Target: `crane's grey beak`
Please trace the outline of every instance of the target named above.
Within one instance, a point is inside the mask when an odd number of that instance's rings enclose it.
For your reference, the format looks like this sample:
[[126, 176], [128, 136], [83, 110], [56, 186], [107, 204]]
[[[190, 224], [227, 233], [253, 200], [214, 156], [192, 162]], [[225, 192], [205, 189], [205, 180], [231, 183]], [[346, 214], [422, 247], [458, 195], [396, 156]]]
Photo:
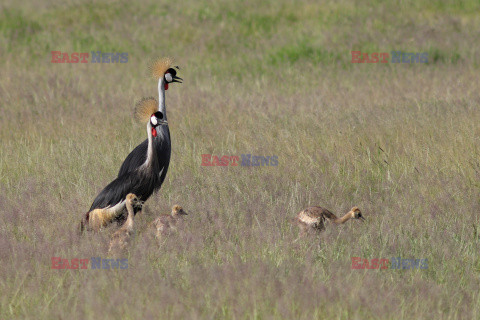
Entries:
[[172, 79], [173, 79], [172, 82], [175, 82], [182, 83], [183, 79], [179, 77], [175, 76], [173, 76]]
[[360, 215], [359, 220], [363, 222], [367, 220], [362, 216], [361, 217]]
[[168, 125], [168, 122], [165, 120], [158, 120], [158, 124], [156, 125]]

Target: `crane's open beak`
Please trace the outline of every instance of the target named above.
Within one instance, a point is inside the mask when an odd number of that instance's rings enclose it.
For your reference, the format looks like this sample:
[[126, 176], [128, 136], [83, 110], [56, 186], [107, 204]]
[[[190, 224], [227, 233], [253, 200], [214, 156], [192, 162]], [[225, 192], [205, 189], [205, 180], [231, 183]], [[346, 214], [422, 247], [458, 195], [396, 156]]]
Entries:
[[179, 77], [175, 76], [173, 76], [172, 79], [173, 79], [172, 82], [175, 82], [182, 83], [183, 79]]

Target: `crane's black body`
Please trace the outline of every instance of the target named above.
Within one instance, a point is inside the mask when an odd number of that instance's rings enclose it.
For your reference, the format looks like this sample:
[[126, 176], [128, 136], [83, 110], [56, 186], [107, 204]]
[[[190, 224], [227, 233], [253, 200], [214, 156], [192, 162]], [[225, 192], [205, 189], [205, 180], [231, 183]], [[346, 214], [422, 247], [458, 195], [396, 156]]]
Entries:
[[[152, 137], [153, 156], [149, 165], [144, 166], [147, 159], [148, 149], [148, 138], [144, 141], [133, 150], [127, 157], [119, 170], [118, 177], [105, 187], [98, 195], [94, 201], [89, 211], [100, 208], [112, 207], [125, 200], [127, 194], [134, 193], [141, 201], [145, 201], [156, 191], [160, 188], [166, 176], [170, 162], [171, 150], [170, 134], [168, 126], [157, 126], [159, 133], [156, 137]], [[125, 213], [116, 219], [120, 222], [126, 219]], [[136, 207], [135, 214], [140, 210]]]
[[[163, 133], [158, 136], [154, 138], [153, 143], [156, 154], [159, 161], [160, 169], [165, 168], [162, 173], [162, 177], [160, 183], [160, 187], [164, 180], [168, 169], [170, 158], [171, 153], [170, 138], [170, 133], [167, 125], [162, 127]], [[131, 152], [127, 157], [123, 163], [119, 171], [118, 176], [119, 177], [126, 173], [131, 172], [142, 165], [146, 161], [147, 157], [148, 143], [148, 139], [146, 139]], [[168, 142], [157, 138], [164, 136]]]

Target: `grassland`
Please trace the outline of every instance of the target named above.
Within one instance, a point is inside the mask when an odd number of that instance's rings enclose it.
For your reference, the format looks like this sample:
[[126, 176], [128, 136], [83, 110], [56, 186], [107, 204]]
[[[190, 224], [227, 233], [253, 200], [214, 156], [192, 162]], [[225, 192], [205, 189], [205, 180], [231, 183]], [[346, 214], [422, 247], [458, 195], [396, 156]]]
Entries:
[[[479, 213], [480, 209], [480, 18], [478, 1], [263, 1], [186, 1], [176, 2], [140, 1], [7, 1], [0, 6], [0, 318], [60, 319], [69, 318], [304, 319], [472, 319], [480, 317]], [[172, 162], [162, 190], [148, 201], [145, 210], [137, 219], [138, 236], [128, 255], [128, 270], [51, 270], [51, 257], [76, 258], [105, 257], [109, 231], [80, 238], [75, 231], [82, 214], [87, 211], [96, 194], [114, 178], [125, 156], [146, 137], [145, 129], [132, 120], [133, 105], [140, 97], [156, 95], [156, 83], [146, 76], [146, 62], [157, 55], [175, 55], [185, 82], [167, 90], [167, 107], [172, 138]], [[358, 204], [368, 221], [330, 228], [319, 237], [293, 242], [298, 233], [287, 220], [307, 205], [322, 205], [339, 214]], [[160, 213], [166, 213], [177, 202], [190, 212], [185, 232], [163, 241], [159, 247], [143, 235], [143, 228]], [[350, 64], [352, 49], [367, 52], [429, 52], [428, 64]], [[278, 167], [201, 167], [201, 153], [219, 155], [278, 155]], [[388, 258], [396, 257], [428, 259], [427, 270], [351, 270], [351, 257]], [[69, 52], [128, 52], [130, 58], [126, 64], [52, 64], [50, 51]]]

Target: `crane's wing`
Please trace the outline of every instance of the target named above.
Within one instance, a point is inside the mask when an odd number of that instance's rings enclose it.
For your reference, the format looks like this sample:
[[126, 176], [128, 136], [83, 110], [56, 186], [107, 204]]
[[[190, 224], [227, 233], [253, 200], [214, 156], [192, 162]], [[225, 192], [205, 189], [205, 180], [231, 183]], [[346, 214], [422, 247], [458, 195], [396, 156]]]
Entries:
[[127, 157], [124, 161], [119, 170], [118, 177], [119, 177], [129, 172], [135, 171], [138, 168], [146, 161], [147, 157], [148, 143], [148, 139], [146, 139], [133, 150]]
[[310, 225], [318, 222], [321, 217], [321, 215], [318, 215], [315, 209], [315, 208], [310, 207], [303, 210], [297, 214], [297, 219], [303, 223]]
[[[148, 140], [145, 140], [134, 149], [127, 157], [121, 166], [118, 174], [118, 178], [124, 175], [132, 173], [144, 164], [147, 158], [148, 146]], [[169, 145], [165, 143], [156, 147], [157, 149], [157, 155], [158, 165], [157, 169], [160, 174], [160, 178], [155, 186], [155, 190], [159, 189], [163, 183], [165, 179], [169, 166], [171, 149]]]
[[320, 221], [324, 221], [326, 219], [332, 220], [336, 219], [336, 216], [328, 210], [324, 208], [317, 206], [313, 206], [315, 207], [309, 207], [303, 210], [299, 213], [297, 214], [297, 218], [301, 221], [308, 224], [315, 223]]
[[322, 213], [324, 209], [320, 207], [308, 207], [302, 211], [302, 215], [303, 215], [309, 218], [316, 219], [322, 217]]
[[145, 176], [140, 173], [140, 171], [136, 171], [121, 175], [106, 186], [98, 195], [95, 199], [89, 211], [96, 209], [100, 209], [114, 206], [119, 203], [125, 200], [127, 194], [132, 193], [136, 194], [140, 199], [145, 200], [153, 193], [154, 188], [153, 183], [155, 182], [150, 179], [145, 179]]
[[91, 206], [89, 211], [96, 209], [100, 209], [114, 206], [119, 203], [125, 200], [126, 196], [129, 192], [134, 184], [131, 178], [127, 175], [123, 175], [117, 178], [107, 185], [97, 196], [93, 202]]

